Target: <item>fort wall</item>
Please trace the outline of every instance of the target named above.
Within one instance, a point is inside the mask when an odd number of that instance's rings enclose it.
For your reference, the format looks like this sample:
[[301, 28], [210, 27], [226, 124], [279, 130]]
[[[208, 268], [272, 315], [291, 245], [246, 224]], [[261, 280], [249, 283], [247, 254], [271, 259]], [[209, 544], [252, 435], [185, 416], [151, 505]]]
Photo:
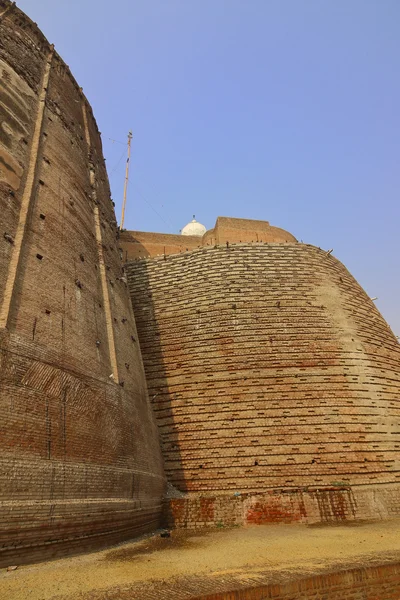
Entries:
[[177, 254], [205, 246], [223, 245], [246, 242], [296, 242], [295, 236], [280, 228], [272, 226], [266, 221], [244, 219], [225, 217], [218, 217], [214, 227], [201, 236], [193, 235], [181, 235], [149, 232], [131, 231], [122, 231], [119, 242], [121, 256], [124, 261], [129, 261], [144, 258]]
[[[342, 264], [328, 253], [312, 246], [295, 243], [250, 243], [197, 249], [178, 255], [129, 262], [127, 266], [129, 284], [149, 388], [160, 431], [168, 481], [188, 497], [171, 499], [178, 513], [187, 511], [193, 497], [193, 516], [185, 521], [198, 522], [195, 505], [200, 495], [215, 498], [228, 493], [233, 503], [233, 494], [250, 496], [276, 490], [331, 489], [354, 490], [355, 486], [395, 486], [381, 497], [381, 517], [385, 518], [398, 504], [400, 425], [400, 346], [374, 304]], [[372, 503], [360, 499], [357, 519], [371, 512]], [[346, 504], [347, 513], [353, 511], [351, 499]]]
[[198, 236], [183, 236], [179, 234], [168, 234], [148, 232], [132, 231], [123, 231], [120, 236], [119, 244], [122, 260], [127, 261], [163, 255], [177, 254], [203, 246], [202, 245], [202, 238]]
[[0, 260], [0, 506], [0, 566], [18, 558], [19, 563], [72, 551], [78, 551], [125, 539], [158, 526], [164, 482], [157, 430], [149, 402], [134, 318], [118, 250], [117, 228], [102, 151], [100, 136], [89, 104], [65, 64], [31, 20], [9, 2], [0, 0], [0, 193], [1, 211]]

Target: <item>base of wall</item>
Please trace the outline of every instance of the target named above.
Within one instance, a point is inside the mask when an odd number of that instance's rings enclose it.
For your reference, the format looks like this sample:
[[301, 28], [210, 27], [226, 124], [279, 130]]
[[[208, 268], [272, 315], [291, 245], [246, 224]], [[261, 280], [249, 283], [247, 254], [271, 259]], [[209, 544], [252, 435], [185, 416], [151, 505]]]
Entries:
[[133, 539], [145, 533], [153, 531], [159, 527], [161, 507], [155, 506], [137, 508], [132, 501], [85, 501], [79, 502], [58, 501], [50, 502], [30, 502], [28, 511], [27, 503], [0, 502], [0, 568], [13, 564], [22, 565], [100, 549], [116, 543]]
[[164, 510], [164, 522], [167, 527], [194, 529], [205, 527], [241, 526], [251, 524], [303, 522], [307, 524], [330, 523], [340, 523], [346, 521], [385, 520], [400, 517], [400, 485], [388, 485], [386, 486], [341, 486], [279, 490], [272, 490], [259, 494], [237, 493], [226, 495], [200, 495], [189, 494], [180, 498], [172, 498], [165, 501]]

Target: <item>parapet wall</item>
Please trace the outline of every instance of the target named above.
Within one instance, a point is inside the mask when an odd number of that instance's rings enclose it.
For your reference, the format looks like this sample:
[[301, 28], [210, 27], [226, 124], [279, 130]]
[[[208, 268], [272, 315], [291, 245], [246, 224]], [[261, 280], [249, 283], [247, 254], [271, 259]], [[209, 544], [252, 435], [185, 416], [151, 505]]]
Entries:
[[264, 242], [273, 243], [296, 242], [295, 236], [280, 228], [271, 225], [266, 221], [236, 218], [226, 217], [218, 217], [214, 228], [207, 231], [204, 235], [202, 241], [202, 245], [221, 245], [251, 242]]
[[120, 236], [119, 243], [120, 250], [123, 261], [127, 261], [163, 255], [167, 255], [176, 254], [197, 248], [202, 246], [202, 237], [196, 236], [185, 236], [178, 234], [169, 234], [135, 231], [123, 231]]
[[180, 235], [150, 232], [130, 231], [123, 231], [120, 237], [119, 244], [121, 255], [124, 261], [128, 261], [159, 256], [167, 256], [189, 251], [203, 246], [226, 245], [247, 242], [266, 242], [271, 243], [296, 242], [294, 236], [285, 230], [272, 226], [266, 221], [224, 217], [218, 217], [214, 227], [201, 236], [189, 235]]
[[0, 566], [17, 559], [19, 563], [75, 550], [82, 550], [126, 538], [158, 526], [164, 482], [157, 431], [148, 398], [136, 328], [118, 251], [116, 223], [102, 152], [100, 137], [90, 106], [69, 70], [38, 29], [18, 8], [6, 1], [0, 0], [0, 201], [1, 205], [0, 266], [0, 410], [1, 424], [0, 449]]
[[289, 489], [395, 485], [394, 491], [399, 490], [400, 408], [400, 346], [373, 303], [341, 263], [321, 249], [297, 243], [255, 243], [203, 248], [178, 255], [131, 262], [126, 267], [149, 388], [160, 431], [167, 478], [180, 492], [211, 497], [220, 494], [258, 494], [268, 490]]

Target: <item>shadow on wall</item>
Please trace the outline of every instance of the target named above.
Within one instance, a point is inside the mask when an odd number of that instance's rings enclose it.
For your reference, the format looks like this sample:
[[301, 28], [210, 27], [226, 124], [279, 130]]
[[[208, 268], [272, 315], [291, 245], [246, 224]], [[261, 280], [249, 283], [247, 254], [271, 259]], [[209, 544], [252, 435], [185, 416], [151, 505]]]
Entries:
[[[148, 251], [144, 245], [136, 238], [132, 236], [129, 239], [129, 244], [131, 244], [134, 249], [134, 254], [137, 259], [150, 257], [150, 255]], [[125, 229], [120, 232], [120, 258], [125, 265], [131, 258], [128, 254], [128, 251], [126, 245], [121, 246], [121, 236], [124, 236]]]
[[[147, 382], [149, 398], [157, 421], [160, 439], [160, 443], [163, 456], [167, 453], [171, 464], [171, 454], [174, 458], [174, 469], [181, 474], [180, 481], [185, 480], [179, 441], [179, 429], [175, 421], [175, 414], [179, 414], [179, 400], [171, 395], [168, 384], [167, 367], [164, 358], [160, 327], [156, 317], [148, 270], [148, 260], [136, 260], [134, 276], [140, 281], [140, 294], [142, 298], [147, 296], [147, 301], [144, 306], [131, 289], [129, 289], [136, 322]], [[167, 497], [182, 497], [187, 490], [174, 487], [168, 477], [168, 472], [166, 472], [168, 486], [167, 491]], [[148, 312], [143, 319], [143, 311]], [[148, 251], [140, 244], [144, 252]], [[128, 276], [129, 288], [131, 288], [130, 280]], [[175, 399], [175, 406], [171, 405]], [[129, 272], [129, 262], [127, 268]]]

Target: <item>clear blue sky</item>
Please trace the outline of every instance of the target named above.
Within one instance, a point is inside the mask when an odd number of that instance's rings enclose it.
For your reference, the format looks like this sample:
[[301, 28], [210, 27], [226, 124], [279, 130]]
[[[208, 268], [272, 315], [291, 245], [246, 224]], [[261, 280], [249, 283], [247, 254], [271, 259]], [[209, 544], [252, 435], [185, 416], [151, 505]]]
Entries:
[[18, 5], [36, 22], [67, 63], [92, 104], [103, 139], [111, 184], [119, 220], [125, 167], [124, 146], [107, 138], [125, 142], [130, 127], [134, 134], [126, 228], [177, 233], [194, 215], [210, 229], [218, 215], [263, 219], [291, 231], [298, 239], [330, 250], [343, 262], [371, 296], [378, 296], [377, 305], [396, 333], [400, 335], [399, 227], [400, 221], [400, 0], [119, 0], [113, 3], [100, 0], [19, 0]]

